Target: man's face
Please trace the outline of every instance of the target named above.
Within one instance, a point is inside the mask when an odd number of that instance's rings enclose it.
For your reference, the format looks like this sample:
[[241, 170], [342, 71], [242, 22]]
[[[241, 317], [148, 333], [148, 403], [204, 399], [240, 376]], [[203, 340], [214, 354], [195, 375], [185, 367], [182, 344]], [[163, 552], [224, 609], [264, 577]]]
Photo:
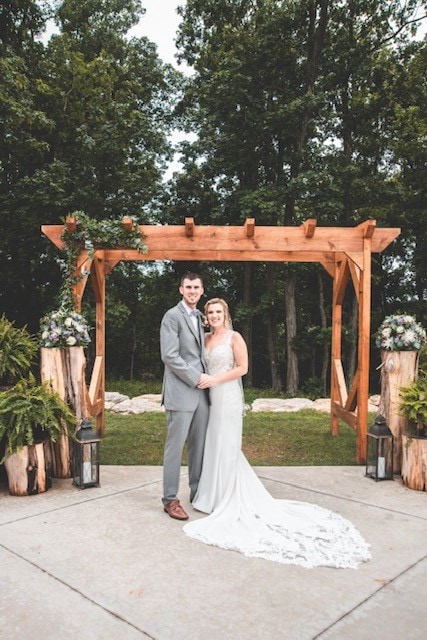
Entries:
[[185, 278], [182, 284], [179, 289], [180, 294], [182, 295], [183, 299], [187, 305], [191, 308], [195, 308], [201, 297], [204, 291], [201, 280], [199, 278], [192, 280]]

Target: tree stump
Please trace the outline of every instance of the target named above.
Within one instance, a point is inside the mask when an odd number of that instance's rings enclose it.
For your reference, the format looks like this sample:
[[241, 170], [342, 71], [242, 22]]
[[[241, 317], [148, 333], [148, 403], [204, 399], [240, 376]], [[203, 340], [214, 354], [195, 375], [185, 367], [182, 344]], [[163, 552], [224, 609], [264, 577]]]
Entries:
[[403, 484], [409, 488], [420, 491], [427, 491], [427, 438], [417, 438], [402, 434], [402, 470], [401, 472]]
[[[73, 410], [76, 415], [76, 429], [82, 419], [90, 416], [85, 376], [86, 362], [83, 347], [53, 348], [41, 348], [41, 380], [48, 383]], [[56, 443], [51, 443], [52, 453], [52, 476], [58, 478], [71, 478], [71, 448], [68, 436], [64, 435], [60, 437]]]
[[381, 368], [381, 396], [379, 406], [379, 414], [383, 415], [394, 437], [394, 454], [393, 467], [394, 473], [400, 473], [401, 469], [402, 451], [402, 434], [407, 432], [408, 426], [407, 420], [404, 416], [400, 415], [399, 406], [401, 401], [400, 396], [400, 391], [401, 387], [411, 384], [417, 375], [419, 353], [416, 351], [381, 351], [381, 357], [382, 361]]
[[9, 494], [16, 496], [27, 496], [45, 492], [51, 485], [51, 454], [48, 440], [34, 445], [26, 445], [19, 451], [7, 457], [4, 464], [6, 469], [8, 480]]

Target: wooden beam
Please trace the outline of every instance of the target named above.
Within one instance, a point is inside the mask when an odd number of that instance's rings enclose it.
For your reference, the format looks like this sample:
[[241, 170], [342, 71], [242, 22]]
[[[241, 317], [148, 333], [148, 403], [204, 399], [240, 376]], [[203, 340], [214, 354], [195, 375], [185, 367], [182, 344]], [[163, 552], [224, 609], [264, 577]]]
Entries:
[[77, 223], [76, 218], [75, 218], [71, 216], [67, 216], [65, 225], [67, 230], [71, 232], [75, 232], [77, 228]]
[[348, 262], [348, 265], [352, 280], [355, 294], [358, 302], [359, 302], [360, 282], [361, 274], [361, 270], [357, 264], [350, 259]]
[[363, 230], [363, 237], [369, 239], [373, 237], [374, 232], [376, 228], [376, 221], [372, 219], [365, 221], [356, 227]]
[[313, 218], [314, 219], [309, 219], [303, 222], [303, 227], [305, 235], [308, 238], [312, 238], [314, 235], [316, 229], [317, 221], [317, 220]]
[[364, 267], [361, 273], [361, 278], [359, 292], [359, 311], [358, 334], [358, 364], [359, 382], [357, 398], [357, 426], [356, 459], [359, 464], [366, 463], [367, 444], [366, 440], [368, 423], [369, 376], [370, 352], [370, 325], [371, 303], [371, 247], [376, 233], [371, 237], [365, 237], [364, 242]]
[[122, 223], [125, 230], [129, 232], [130, 231], [132, 230], [133, 223], [132, 218], [127, 216], [128, 217], [123, 217]]
[[331, 401], [331, 406], [332, 414], [338, 418], [343, 420], [345, 422], [350, 426], [355, 429], [357, 428], [357, 417], [354, 412], [347, 411], [346, 409], [341, 406], [336, 402]]
[[333, 274], [334, 266], [333, 254], [326, 254], [322, 252], [264, 251], [254, 247], [248, 251], [214, 250], [209, 248], [197, 250], [182, 249], [177, 241], [175, 248], [173, 245], [166, 249], [158, 250], [149, 249], [145, 254], [132, 249], [107, 249], [103, 250], [105, 258], [105, 268], [107, 274], [119, 261], [123, 261], [182, 260], [188, 260], [238, 262], [250, 261], [257, 262], [319, 262], [330, 265], [331, 275]]
[[334, 362], [335, 373], [337, 384], [337, 389], [338, 391], [340, 404], [343, 406], [346, 404], [348, 395], [347, 390], [344, 373], [342, 365], [341, 359], [335, 359]]
[[102, 382], [103, 357], [100, 355], [96, 355], [94, 365], [93, 367], [89, 389], [89, 398], [91, 405], [95, 405], [98, 399], [99, 392]]
[[246, 219], [245, 224], [244, 226], [246, 231], [246, 235], [249, 239], [254, 237], [255, 229], [255, 219], [253, 218], [250, 218]]
[[354, 412], [357, 406], [357, 397], [359, 385], [359, 371], [356, 371], [352, 383], [350, 390], [349, 390], [347, 399], [345, 405], [346, 410]]
[[[305, 228], [299, 227], [256, 226], [256, 240], [242, 233], [241, 227], [227, 226], [198, 226], [195, 234], [194, 222], [192, 218], [187, 218], [185, 226], [176, 225], [140, 225], [139, 229], [145, 237], [149, 252], [162, 256], [151, 259], [174, 259], [187, 260], [200, 259], [194, 255], [211, 250], [211, 255], [218, 254], [221, 260], [227, 260], [226, 253], [231, 254], [230, 260], [252, 260], [257, 252], [277, 254], [277, 261], [281, 261], [281, 252], [299, 252], [310, 255], [314, 250], [317, 254], [342, 252], [347, 253], [363, 251], [365, 228], [331, 227], [321, 227], [317, 226], [314, 237], [306, 237]], [[400, 234], [400, 229], [376, 229], [372, 237], [371, 252], [381, 252]], [[42, 232], [60, 249], [65, 246], [61, 238], [64, 229], [63, 225], [42, 225]], [[174, 253], [179, 246], [180, 255], [175, 258]]]
[[333, 305], [341, 305], [344, 298], [345, 291], [347, 286], [349, 275], [348, 259], [346, 257], [336, 265], [336, 280], [334, 288], [334, 292]]
[[187, 217], [189, 218], [185, 218], [185, 233], [186, 237], [190, 238], [193, 237], [194, 231], [194, 220], [195, 219]]

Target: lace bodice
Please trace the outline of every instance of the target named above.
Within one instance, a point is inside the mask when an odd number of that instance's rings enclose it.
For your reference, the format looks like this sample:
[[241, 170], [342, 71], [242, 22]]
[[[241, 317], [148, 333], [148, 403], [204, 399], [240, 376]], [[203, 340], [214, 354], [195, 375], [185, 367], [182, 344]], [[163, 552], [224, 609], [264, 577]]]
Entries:
[[205, 359], [207, 367], [207, 373], [210, 375], [214, 375], [226, 372], [232, 369], [234, 365], [234, 359], [233, 350], [231, 344], [231, 339], [234, 332], [230, 330], [227, 334], [223, 342], [219, 344], [210, 351], [205, 351]]

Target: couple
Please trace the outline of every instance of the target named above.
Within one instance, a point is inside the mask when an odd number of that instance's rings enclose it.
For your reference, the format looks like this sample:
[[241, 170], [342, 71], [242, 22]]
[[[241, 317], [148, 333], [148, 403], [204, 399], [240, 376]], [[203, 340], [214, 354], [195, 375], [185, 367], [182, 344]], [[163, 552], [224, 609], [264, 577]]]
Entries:
[[247, 556], [307, 567], [321, 566], [353, 568], [370, 558], [369, 547], [352, 524], [335, 513], [315, 505], [295, 501], [274, 499], [263, 486], [241, 451], [243, 415], [243, 396], [241, 378], [247, 372], [248, 358], [246, 345], [241, 335], [231, 329], [231, 322], [227, 302], [218, 298], [210, 299], [204, 307], [210, 331], [205, 338], [197, 305], [203, 293], [203, 284], [199, 274], [187, 273], [181, 280], [180, 293], [183, 299], [163, 316], [160, 333], [161, 357], [165, 366], [162, 401], [167, 412], [167, 433], [164, 455], [164, 510], [174, 519], [187, 520], [188, 516], [178, 499], [182, 451], [187, 441], [190, 496], [193, 509], [210, 515], [185, 524], [184, 530], [187, 535], [208, 544], [241, 552]]

